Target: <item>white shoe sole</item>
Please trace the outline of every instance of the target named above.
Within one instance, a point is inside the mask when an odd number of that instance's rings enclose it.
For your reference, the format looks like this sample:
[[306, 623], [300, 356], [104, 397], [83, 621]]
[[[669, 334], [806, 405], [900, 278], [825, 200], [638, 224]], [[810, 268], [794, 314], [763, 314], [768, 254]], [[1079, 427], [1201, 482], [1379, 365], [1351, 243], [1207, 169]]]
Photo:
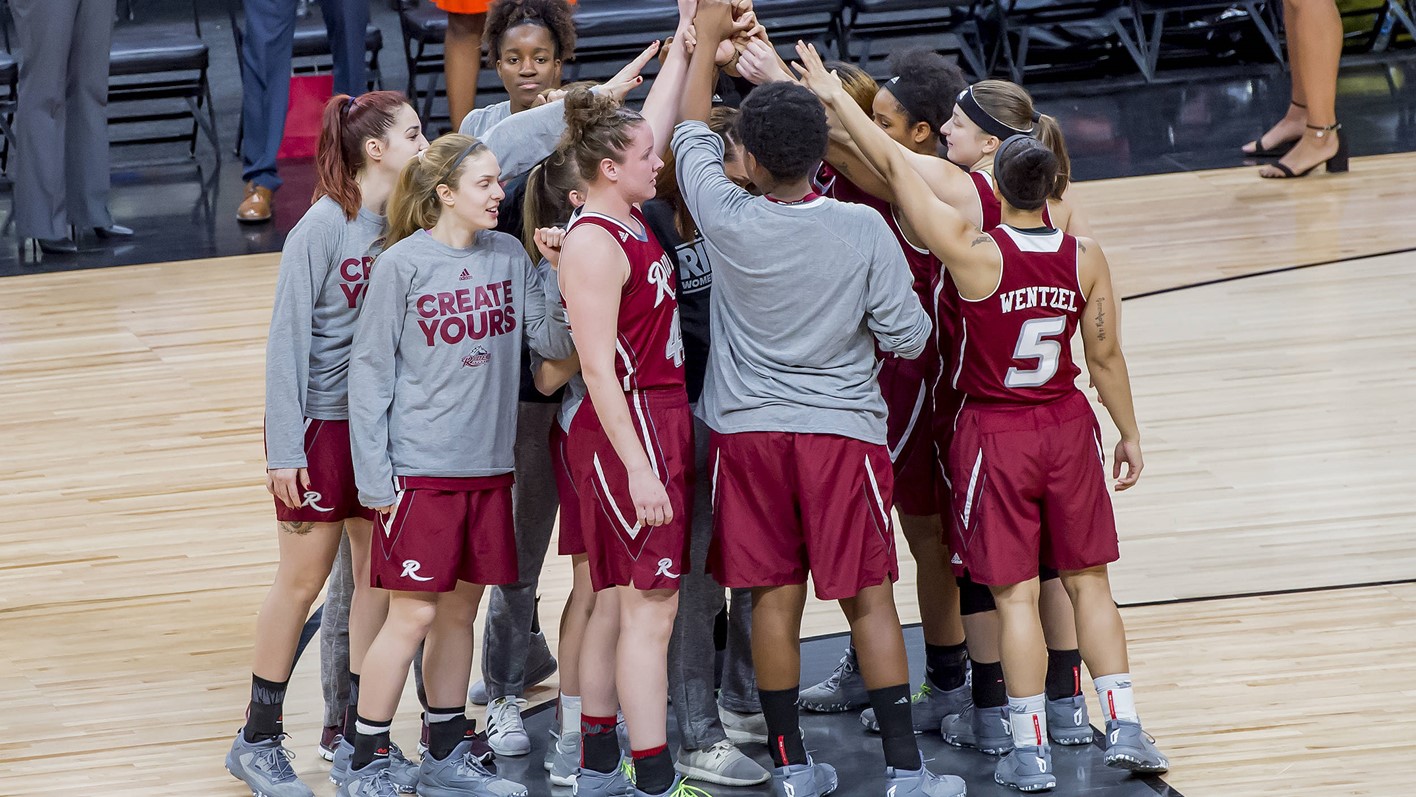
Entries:
[[765, 773], [760, 779], [749, 779], [733, 778], [695, 767], [688, 766], [675, 762], [675, 770], [688, 779], [692, 779], [725, 786], [748, 786], [766, 783], [771, 777], [770, 773]]
[[553, 785], [569, 787], [573, 787], [575, 785], [577, 778], [574, 774], [567, 776], [559, 776], [553, 774], [549, 776], [549, 780]]
[[529, 738], [525, 738], [524, 743], [508, 744], [500, 743], [489, 738], [488, 742], [494, 754], [500, 756], [517, 757], [527, 755], [531, 749]]

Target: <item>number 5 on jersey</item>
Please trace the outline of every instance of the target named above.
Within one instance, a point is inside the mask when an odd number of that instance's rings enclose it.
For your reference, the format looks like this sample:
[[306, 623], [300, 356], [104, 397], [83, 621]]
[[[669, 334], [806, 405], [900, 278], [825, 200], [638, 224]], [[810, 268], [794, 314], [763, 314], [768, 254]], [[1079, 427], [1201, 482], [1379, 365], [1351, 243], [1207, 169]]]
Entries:
[[1005, 386], [1011, 389], [1034, 388], [1047, 384], [1057, 373], [1061, 352], [1061, 343], [1053, 338], [1065, 334], [1067, 319], [1063, 316], [1030, 319], [1022, 324], [1013, 355], [1015, 360], [1036, 360], [1036, 367], [1028, 370], [1010, 367], [1005, 376]]

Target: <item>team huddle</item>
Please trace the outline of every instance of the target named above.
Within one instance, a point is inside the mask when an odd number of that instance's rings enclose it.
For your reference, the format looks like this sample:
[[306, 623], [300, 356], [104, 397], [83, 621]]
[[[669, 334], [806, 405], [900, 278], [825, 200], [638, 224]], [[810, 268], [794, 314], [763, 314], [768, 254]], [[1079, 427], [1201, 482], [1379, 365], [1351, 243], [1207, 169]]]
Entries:
[[[887, 84], [798, 43], [798, 63], [783, 63], [747, 0], [680, 0], [678, 29], [603, 84], [560, 85], [560, 64], [574, 52], [574, 29], [566, 0], [498, 0], [490, 13], [485, 42], [511, 99], [476, 111], [430, 145], [415, 110], [396, 91], [334, 97], [325, 109], [316, 200], [284, 246], [267, 354], [266, 475], [280, 525], [280, 571], [258, 617], [250, 706], [225, 765], [258, 796], [311, 796], [291, 766], [280, 715], [303, 624], [327, 577], [347, 567], [352, 590], [329, 589], [322, 643], [328, 683], [348, 683], [322, 739], [340, 797], [516, 797], [528, 789], [493, 772], [491, 757], [528, 754], [521, 696], [560, 667], [555, 738], [544, 763], [551, 781], [588, 797], [701, 796], [687, 780], [738, 786], [767, 782], [780, 797], [819, 797], [839, 788], [837, 771], [805, 750], [798, 711], [854, 711], [882, 741], [887, 795], [963, 796], [964, 780], [925, 768], [918, 733], [998, 757], [995, 781], [1027, 793], [1057, 786], [1050, 746], [1093, 743], [1080, 666], [1087, 664], [1104, 718], [1106, 764], [1138, 773], [1163, 773], [1169, 764], [1140, 726], [1107, 565], [1119, 557], [1099, 426], [1070, 347], [1080, 334], [1090, 379], [1121, 435], [1110, 472], [1118, 491], [1136, 484], [1143, 462], [1108, 264], [1068, 191], [1068, 159], [1059, 129], [1018, 85], [990, 79], [970, 86], [942, 56], [919, 50], [897, 57]], [[800, 632], [809, 578], [818, 599], [839, 601], [853, 644], [828, 680], [801, 690]], [[927, 678], [913, 695], [892, 585], [898, 576], [893, 507], [917, 567]], [[574, 571], [553, 659], [540, 633], [534, 591], [559, 508], [558, 550]], [[410, 668], [423, 704], [422, 761], [413, 763], [389, 737]], [[490, 585], [482, 680], [472, 683], [475, 616]], [[654, 56], [661, 66], [639, 112], [623, 104]], [[715, 618], [726, 615], [726, 664], [715, 678]], [[487, 705], [485, 737], [466, 716], [467, 700]], [[770, 769], [736, 749], [745, 742], [766, 743]], [[667, 749], [670, 699], [681, 738], [677, 757]]]

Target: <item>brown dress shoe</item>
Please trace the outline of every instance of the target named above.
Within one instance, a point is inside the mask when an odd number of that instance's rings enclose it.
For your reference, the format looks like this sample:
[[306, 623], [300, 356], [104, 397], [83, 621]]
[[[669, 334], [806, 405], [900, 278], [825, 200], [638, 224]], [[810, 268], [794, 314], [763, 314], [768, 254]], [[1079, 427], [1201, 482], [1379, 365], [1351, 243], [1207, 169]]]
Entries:
[[270, 189], [247, 182], [246, 187], [246, 195], [237, 212], [237, 219], [243, 223], [259, 223], [268, 221], [272, 218], [273, 200], [273, 193]]

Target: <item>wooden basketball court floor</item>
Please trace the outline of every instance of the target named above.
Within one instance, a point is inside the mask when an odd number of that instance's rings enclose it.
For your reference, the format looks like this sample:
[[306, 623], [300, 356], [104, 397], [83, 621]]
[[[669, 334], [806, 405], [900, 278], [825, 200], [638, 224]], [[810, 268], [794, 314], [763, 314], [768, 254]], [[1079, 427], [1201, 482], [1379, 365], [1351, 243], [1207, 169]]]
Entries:
[[[1248, 169], [1134, 178], [1078, 185], [1126, 297], [1126, 338], [1148, 466], [1140, 487], [1117, 498], [1124, 556], [1112, 573], [1128, 626], [1142, 714], [1175, 765], [1167, 780], [1187, 795], [1406, 795], [1416, 750], [1416, 514], [1409, 496], [1416, 469], [1416, 225], [1416, 153], [1359, 160], [1351, 174], [1289, 182], [1261, 181]], [[0, 284], [0, 464], [0, 755], [0, 794], [242, 795], [220, 764], [247, 700], [252, 620], [275, 568], [274, 522], [262, 479], [262, 363], [277, 257], [266, 255], [4, 279]], [[320, 794], [332, 793], [315, 752], [320, 723], [317, 655], [309, 654], [295, 671], [286, 716], [299, 769]], [[553, 633], [569, 570], [551, 554], [542, 581], [543, 624]], [[808, 634], [836, 632], [844, 626], [834, 606], [815, 604], [808, 613]], [[907, 555], [897, 594], [906, 620], [918, 618]], [[394, 736], [409, 746], [416, 736], [416, 702], [408, 696]], [[552, 696], [555, 682], [530, 694], [533, 703]]]

